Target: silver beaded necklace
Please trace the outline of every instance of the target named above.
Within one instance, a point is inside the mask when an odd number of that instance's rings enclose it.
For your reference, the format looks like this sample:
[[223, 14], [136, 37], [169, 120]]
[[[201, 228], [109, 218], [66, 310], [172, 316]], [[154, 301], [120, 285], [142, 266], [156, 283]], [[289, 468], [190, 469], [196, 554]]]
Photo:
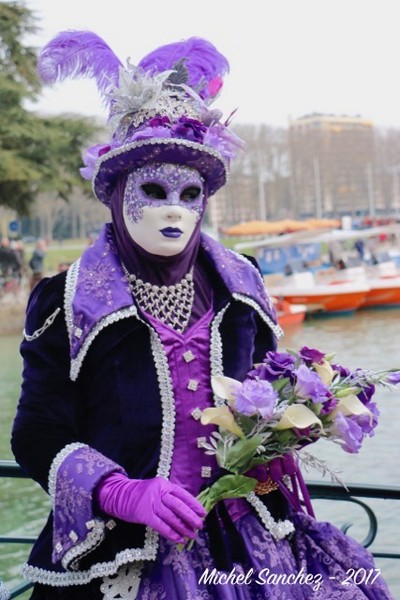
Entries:
[[192, 310], [194, 297], [193, 267], [178, 283], [167, 286], [160, 286], [143, 281], [135, 275], [128, 272], [127, 268], [123, 264], [123, 268], [132, 294], [136, 302], [140, 308], [162, 322], [170, 326], [175, 330], [181, 333], [187, 328]]

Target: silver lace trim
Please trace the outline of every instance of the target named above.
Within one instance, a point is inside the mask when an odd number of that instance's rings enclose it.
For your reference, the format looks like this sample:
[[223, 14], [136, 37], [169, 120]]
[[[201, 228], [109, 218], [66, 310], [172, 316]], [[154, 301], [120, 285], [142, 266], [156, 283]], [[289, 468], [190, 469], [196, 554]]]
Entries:
[[[229, 172], [229, 167], [227, 162], [219, 152], [213, 148], [209, 146], [188, 140], [179, 138], [149, 138], [147, 139], [139, 140], [132, 142], [111, 150], [100, 157], [96, 164], [92, 180], [94, 183], [104, 162], [106, 162], [110, 159], [125, 153], [138, 147], [149, 145], [180, 145], [188, 147], [209, 155], [219, 160], [223, 166], [227, 175]], [[96, 193], [94, 187], [93, 189], [94, 193]]]
[[0, 600], [9, 600], [10, 596], [10, 594], [8, 590], [6, 588], [1, 580], [0, 581]]
[[142, 310], [148, 312], [154, 317], [181, 333], [187, 328], [192, 310], [194, 298], [194, 292], [193, 269], [182, 278], [178, 283], [167, 286], [163, 286], [153, 285], [138, 278], [134, 274], [130, 274], [123, 264], [124, 271], [127, 278], [130, 289], [135, 300]]
[[71, 360], [70, 373], [70, 379], [75, 382], [78, 376], [84, 359], [93, 341], [101, 331], [103, 329], [109, 325], [125, 318], [137, 315], [137, 310], [135, 306], [131, 306], [129, 307], [118, 311], [107, 316], [100, 321], [98, 323], [93, 329], [87, 337], [76, 358]]
[[[122, 319], [137, 315], [137, 308], [133, 305], [129, 307], [122, 309], [111, 314], [100, 320], [87, 337], [76, 358], [71, 360], [70, 369], [70, 378], [73, 382], [77, 379], [84, 359], [88, 351], [90, 346], [101, 330], [110, 324], [114, 323]], [[64, 306], [66, 323], [69, 339], [71, 340], [74, 327], [73, 320], [73, 301], [79, 272], [80, 258], [69, 269], [67, 275], [64, 298]]]
[[282, 539], [294, 531], [294, 526], [292, 522], [288, 520], [280, 521], [275, 521], [271, 514], [261, 500], [257, 497], [255, 493], [251, 492], [246, 499], [255, 509], [260, 517], [261, 520], [265, 527], [271, 534], [274, 539], [278, 540]]
[[55, 496], [56, 492], [56, 486], [58, 471], [61, 465], [66, 458], [72, 453], [79, 448], [88, 447], [87, 445], [79, 442], [75, 442], [67, 445], [59, 451], [53, 460], [50, 467], [48, 479], [48, 492], [54, 503]]
[[[279, 325], [274, 323], [255, 301], [241, 294], [233, 294], [234, 298], [236, 296], [241, 300], [249, 305], [257, 311], [265, 322], [269, 325], [275, 335], [278, 340], [285, 335], [282, 329]], [[243, 262], [250, 266], [257, 275], [264, 289], [265, 288], [265, 284], [261, 275], [257, 268], [244, 256], [233, 251], [229, 249], [227, 250], [233, 254]]]
[[278, 340], [285, 334], [279, 324], [274, 323], [272, 319], [265, 313], [256, 301], [251, 298], [239, 293], [232, 293], [232, 297], [248, 305], [254, 309], [259, 315], [262, 319], [270, 328]]
[[[265, 527], [276, 540], [284, 538], [294, 530], [293, 524], [288, 520], [276, 522], [261, 500], [252, 491], [246, 498], [256, 511]], [[211, 372], [212, 376], [223, 375], [223, 361], [222, 340], [219, 328], [225, 313], [231, 304], [228, 304], [217, 314], [211, 325], [211, 343], [210, 354]], [[240, 294], [232, 294], [234, 298], [247, 304], [256, 310], [273, 331], [277, 335], [280, 328], [264, 313], [256, 302], [249, 298]], [[224, 405], [224, 400], [216, 395], [214, 395], [214, 402], [216, 406]]]
[[73, 330], [74, 326], [73, 321], [73, 308], [72, 310], [74, 296], [78, 278], [80, 265], [80, 258], [70, 266], [67, 272], [65, 289], [64, 300], [64, 309], [67, 328], [69, 340], [73, 339], [72, 338]]
[[103, 582], [100, 587], [100, 591], [104, 594], [103, 600], [135, 600], [139, 589], [141, 578], [141, 572], [143, 568], [143, 563], [139, 563], [134, 565], [122, 565], [114, 576], [108, 576], [103, 578]]
[[92, 551], [101, 544], [105, 537], [105, 523], [98, 519], [93, 519], [93, 527], [86, 536], [86, 537], [83, 541], [69, 549], [62, 558], [61, 563], [64, 569], [73, 571], [78, 569], [79, 567], [78, 563], [81, 558]]
[[[223, 375], [223, 355], [221, 335], [219, 329], [221, 323], [224, 315], [230, 304], [229, 303], [217, 314], [212, 322], [211, 327], [210, 354], [211, 376]], [[216, 406], [220, 406], [224, 404], [224, 400], [216, 395], [214, 393], [214, 403]]]
[[161, 340], [158, 335], [152, 327], [140, 319], [150, 330], [152, 352], [156, 369], [161, 400], [163, 418], [161, 438], [160, 458], [157, 471], [157, 475], [168, 479], [170, 471], [174, 447], [175, 421], [175, 413], [174, 396], [171, 376], [167, 358]]

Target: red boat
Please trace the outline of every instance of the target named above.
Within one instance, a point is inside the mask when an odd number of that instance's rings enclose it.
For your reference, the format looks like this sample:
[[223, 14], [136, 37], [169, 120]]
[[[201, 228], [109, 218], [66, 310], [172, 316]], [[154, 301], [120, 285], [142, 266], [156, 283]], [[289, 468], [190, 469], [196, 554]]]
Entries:
[[283, 329], [293, 326], [301, 324], [304, 320], [307, 311], [307, 307], [302, 304], [292, 304], [283, 299], [279, 299], [274, 297], [273, 300], [276, 309], [278, 321], [280, 325]]
[[368, 273], [368, 281], [370, 288], [361, 307], [361, 308], [388, 307], [395, 307], [400, 306], [400, 271], [393, 260], [374, 266]]
[[272, 295], [283, 299], [292, 305], [301, 304], [306, 305], [307, 312], [314, 313], [338, 313], [351, 312], [357, 310], [364, 303], [366, 295], [370, 288], [366, 281], [360, 281], [338, 280], [323, 284], [316, 283], [314, 276], [309, 272], [299, 273], [281, 279], [280, 285], [267, 286], [269, 291]]

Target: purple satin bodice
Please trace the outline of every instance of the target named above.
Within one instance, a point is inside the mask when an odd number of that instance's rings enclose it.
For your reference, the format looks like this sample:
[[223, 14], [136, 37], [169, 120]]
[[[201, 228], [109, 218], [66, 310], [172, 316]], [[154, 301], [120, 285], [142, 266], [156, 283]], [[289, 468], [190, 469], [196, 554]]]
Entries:
[[180, 485], [195, 496], [199, 493], [201, 487], [209, 482], [211, 477], [216, 473], [217, 464], [214, 456], [205, 454], [205, 449], [201, 447], [202, 441], [207, 441], [215, 426], [205, 426], [201, 424], [199, 417], [200, 411], [209, 406], [213, 406], [212, 393], [210, 379], [210, 324], [214, 315], [211, 307], [197, 322], [183, 333], [179, 333], [150, 315], [146, 313], [146, 318], [158, 333], [163, 344], [170, 370], [175, 401], [175, 442], [171, 470], [170, 481]]
[[[174, 392], [175, 404], [175, 441], [171, 469], [170, 481], [181, 486], [196, 497], [203, 486], [209, 485], [217, 473], [218, 466], [214, 455], [207, 454], [201, 445], [204, 441], [209, 442], [209, 435], [218, 428], [212, 425], [205, 426], [201, 424], [199, 417], [200, 411], [210, 406], [214, 406], [211, 385], [210, 344], [210, 325], [214, 315], [211, 307], [197, 322], [183, 333], [179, 333], [146, 313], [146, 317], [160, 336], [168, 360]], [[232, 499], [224, 501], [230, 515], [234, 521], [250, 511], [249, 507], [243, 499]]]

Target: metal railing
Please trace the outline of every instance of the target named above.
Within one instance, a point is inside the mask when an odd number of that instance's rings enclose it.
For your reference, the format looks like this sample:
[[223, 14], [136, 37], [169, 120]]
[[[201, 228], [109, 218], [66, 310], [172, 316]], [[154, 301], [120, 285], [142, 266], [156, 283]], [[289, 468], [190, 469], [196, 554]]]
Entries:
[[[347, 489], [337, 484], [307, 481], [307, 487], [312, 499], [318, 499], [348, 502], [358, 505], [365, 511], [369, 521], [369, 529], [361, 545], [367, 547], [371, 546], [375, 539], [378, 528], [378, 519], [371, 507], [365, 502], [359, 499], [400, 500], [400, 487], [391, 487], [376, 485], [347, 484]], [[0, 478], [27, 478], [18, 464], [12, 461], [0, 461]], [[0, 543], [15, 544], [33, 544], [35, 537], [29, 536], [6, 536], [0, 535]], [[10, 591], [9, 599], [17, 598], [34, 584], [28, 582], [22, 582]], [[371, 550], [374, 557], [400, 559], [400, 553], [396, 553]], [[347, 522], [340, 527], [346, 533], [352, 524]], [[2, 600], [1, 591], [0, 586], [0, 600]]]

